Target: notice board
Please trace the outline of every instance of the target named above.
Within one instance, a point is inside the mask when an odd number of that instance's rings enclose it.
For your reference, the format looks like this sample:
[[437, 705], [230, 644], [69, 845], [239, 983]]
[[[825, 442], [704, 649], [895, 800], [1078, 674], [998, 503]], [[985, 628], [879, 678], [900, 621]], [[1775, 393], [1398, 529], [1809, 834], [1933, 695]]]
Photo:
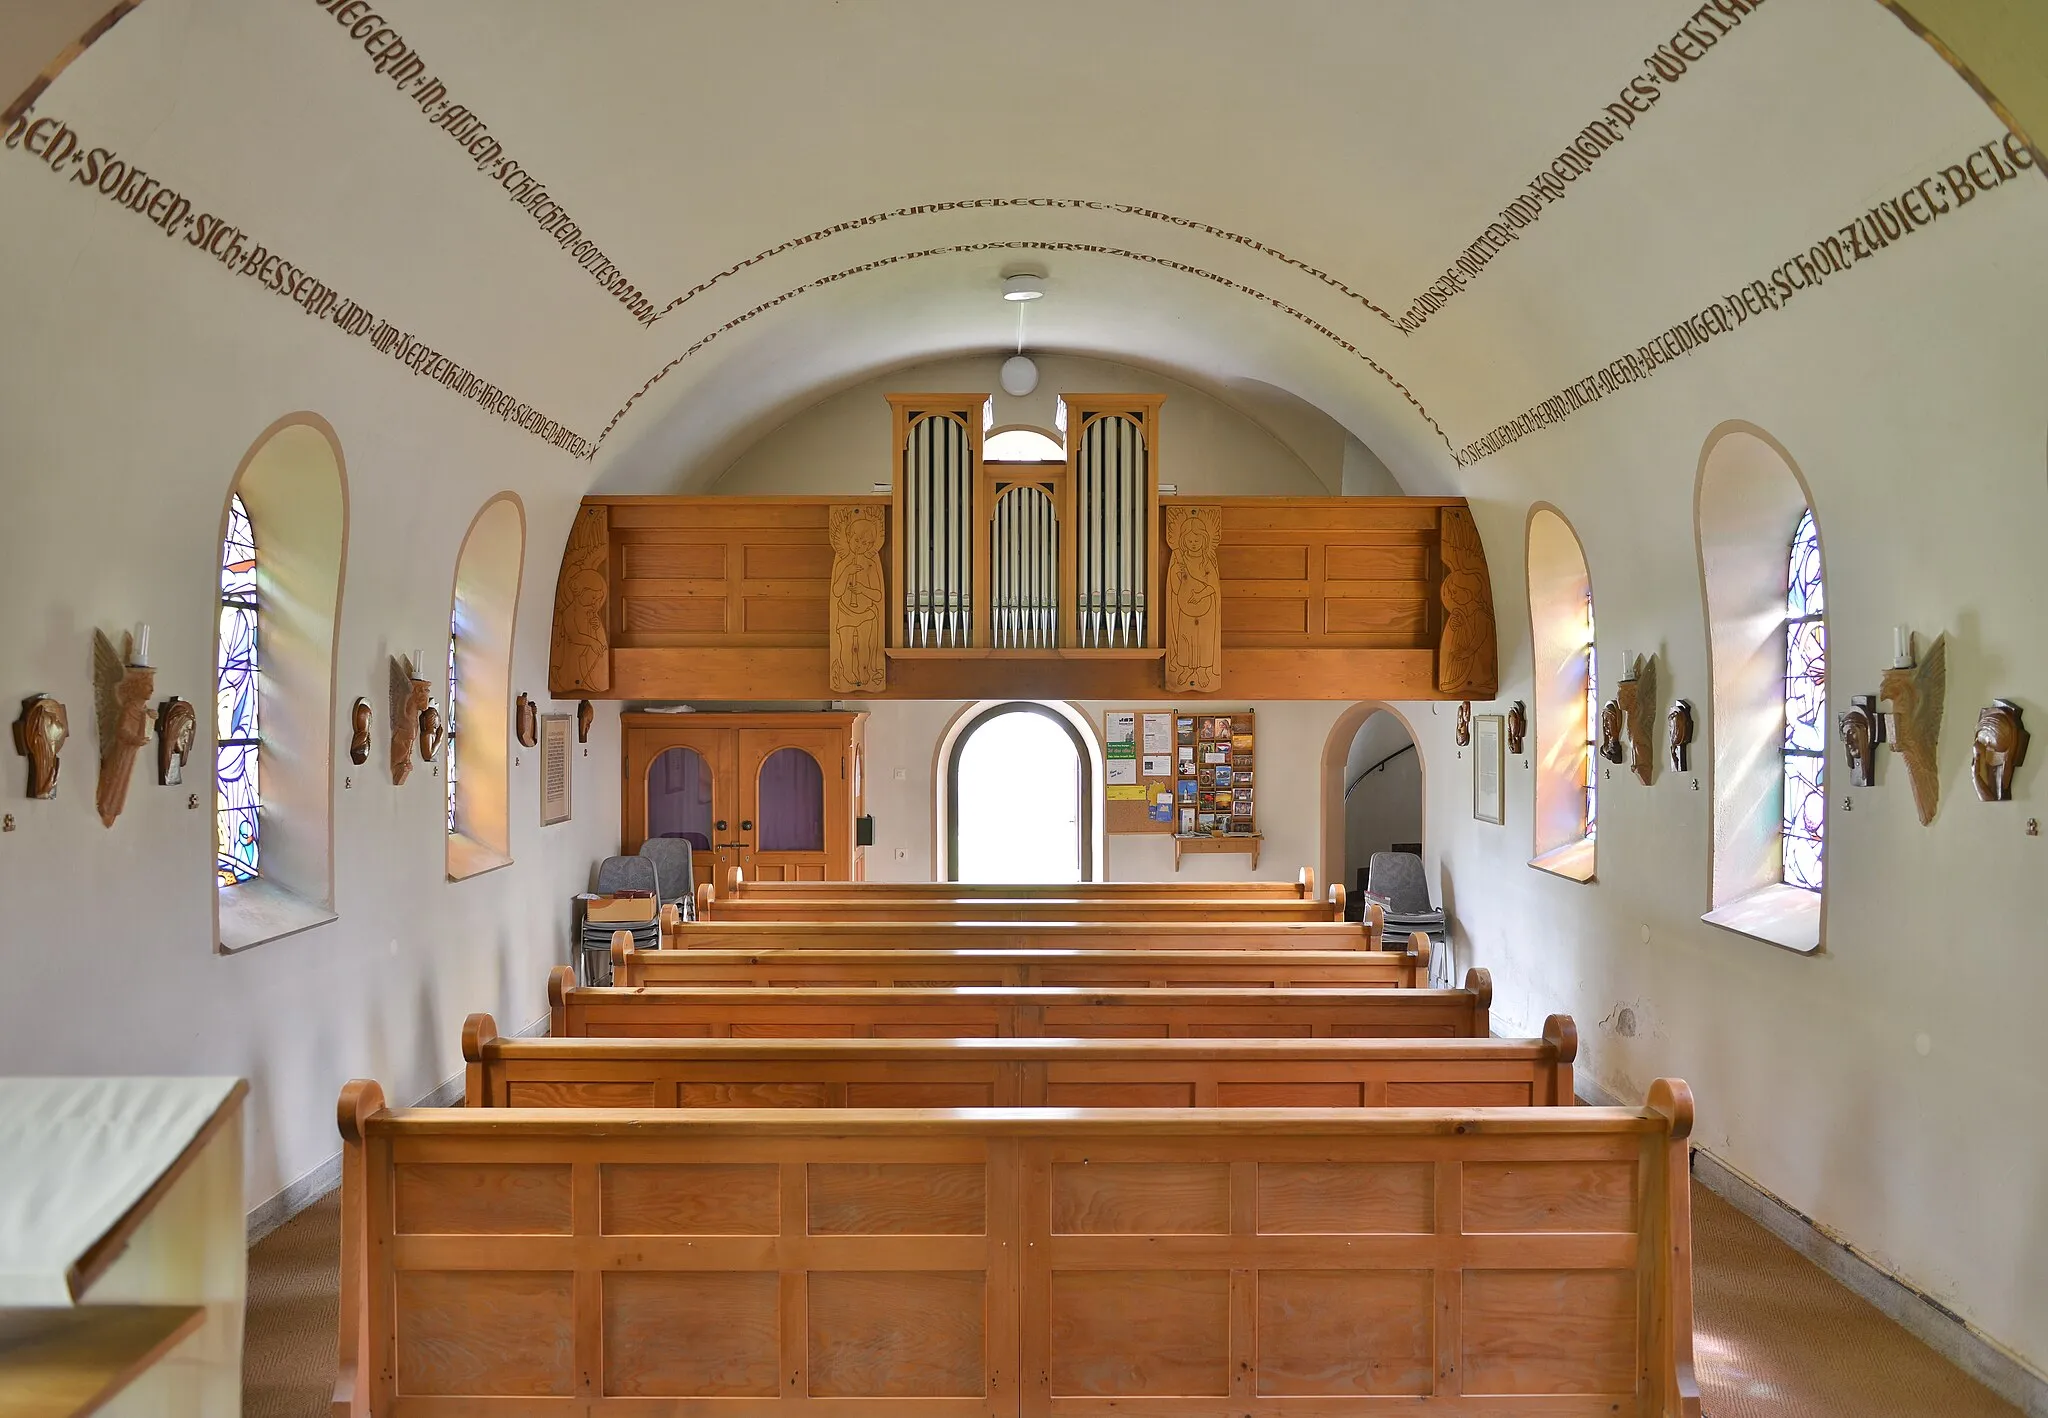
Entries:
[[1175, 789], [1176, 767], [1174, 740], [1176, 715], [1172, 708], [1112, 709], [1103, 714], [1105, 773], [1102, 814], [1106, 833], [1173, 833], [1176, 824]]
[[1105, 832], [1238, 836], [1255, 834], [1255, 716], [1249, 711], [1184, 713], [1176, 709], [1113, 709], [1103, 714], [1105, 765], [1103, 816]]

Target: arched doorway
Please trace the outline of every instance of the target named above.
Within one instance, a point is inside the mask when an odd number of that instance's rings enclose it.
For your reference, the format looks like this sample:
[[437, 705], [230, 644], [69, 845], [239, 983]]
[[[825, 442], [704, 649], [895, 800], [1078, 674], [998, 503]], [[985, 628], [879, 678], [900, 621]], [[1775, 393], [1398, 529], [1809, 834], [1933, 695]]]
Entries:
[[1009, 700], [977, 711], [954, 735], [945, 760], [946, 873], [948, 880], [991, 883], [1059, 883], [1093, 879], [1093, 760], [1073, 723], [1048, 705]]
[[1343, 882], [1355, 901], [1362, 889], [1370, 857], [1379, 852], [1412, 852], [1420, 856], [1423, 837], [1423, 789], [1419, 751], [1406, 725], [1392, 712], [1381, 710], [1369, 714], [1352, 735], [1343, 769]]

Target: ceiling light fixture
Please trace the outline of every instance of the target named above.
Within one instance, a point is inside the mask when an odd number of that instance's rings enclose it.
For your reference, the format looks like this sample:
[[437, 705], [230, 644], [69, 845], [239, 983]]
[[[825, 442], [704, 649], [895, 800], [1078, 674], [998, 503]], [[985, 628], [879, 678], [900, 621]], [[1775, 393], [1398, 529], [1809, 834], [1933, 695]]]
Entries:
[[1005, 360], [1000, 369], [999, 380], [1004, 392], [1014, 397], [1023, 397], [1032, 393], [1038, 383], [1038, 371], [1034, 362], [1028, 357], [1020, 354]]
[[1008, 301], [1018, 302], [1037, 300], [1044, 296], [1044, 277], [1030, 274], [1016, 274], [1005, 278], [1003, 286], [1003, 298]]

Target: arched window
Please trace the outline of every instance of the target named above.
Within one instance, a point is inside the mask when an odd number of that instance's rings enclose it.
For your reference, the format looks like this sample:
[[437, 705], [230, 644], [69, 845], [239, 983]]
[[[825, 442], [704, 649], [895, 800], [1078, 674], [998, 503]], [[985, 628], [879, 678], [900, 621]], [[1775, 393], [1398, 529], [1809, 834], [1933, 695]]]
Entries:
[[1824, 776], [1827, 733], [1827, 657], [1824, 586], [1817, 529], [1810, 509], [1803, 509], [1791, 540], [1786, 593], [1782, 824], [1783, 842], [1782, 881], [1815, 893], [1822, 889], [1826, 798]]
[[1034, 703], [1010, 702], [993, 705], [975, 716], [953, 741], [947, 763], [948, 879], [961, 882], [1024, 883], [1080, 882], [1091, 878], [1093, 769], [1077, 729], [1053, 709]]
[[447, 876], [458, 880], [510, 863], [509, 780], [512, 705], [511, 668], [525, 536], [523, 504], [508, 492], [490, 500], [473, 521], [458, 556], [450, 615], [447, 726]]
[[234, 886], [260, 875], [260, 682], [257, 550], [254, 531], [240, 492], [231, 494], [228, 529], [221, 548], [219, 631], [217, 642], [216, 871], [220, 886]]
[[1828, 727], [1823, 542], [1806, 484], [1786, 450], [1761, 429], [1733, 421], [1712, 431], [1702, 451], [1695, 497], [1698, 545], [1711, 660], [1711, 706], [1704, 726], [1710, 748], [1696, 768], [1711, 771], [1711, 900], [1706, 922], [1801, 952], [1814, 951], [1822, 942], [1826, 807], [1824, 766]]
[[219, 582], [216, 663], [215, 762], [217, 944], [227, 953], [333, 920], [333, 808], [336, 725], [335, 667], [348, 525], [346, 480], [338, 438], [325, 420], [304, 411], [278, 420], [250, 446], [227, 492], [216, 563]]
[[1527, 575], [1534, 667], [1535, 809], [1532, 866], [1579, 882], [1592, 880], [1595, 868], [1598, 806], [1597, 770], [1598, 674], [1593, 594], [1583, 550], [1569, 523], [1553, 509], [1540, 505], [1532, 511], [1527, 532]]
[[1037, 430], [1014, 428], [990, 434], [983, 443], [983, 461], [1045, 462], [1064, 463], [1066, 455], [1059, 442]]

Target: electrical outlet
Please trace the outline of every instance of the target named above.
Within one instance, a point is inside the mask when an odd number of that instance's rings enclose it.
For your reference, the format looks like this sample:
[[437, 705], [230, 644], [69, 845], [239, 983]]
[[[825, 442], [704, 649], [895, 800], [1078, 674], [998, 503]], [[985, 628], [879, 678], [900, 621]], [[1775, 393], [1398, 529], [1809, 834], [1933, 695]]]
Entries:
[[893, 779], [899, 782], [906, 781], [906, 769], [902, 767], [896, 767], [893, 772]]
[[907, 849], [901, 848], [897, 848], [894, 852], [894, 858], [899, 861], [907, 860]]

